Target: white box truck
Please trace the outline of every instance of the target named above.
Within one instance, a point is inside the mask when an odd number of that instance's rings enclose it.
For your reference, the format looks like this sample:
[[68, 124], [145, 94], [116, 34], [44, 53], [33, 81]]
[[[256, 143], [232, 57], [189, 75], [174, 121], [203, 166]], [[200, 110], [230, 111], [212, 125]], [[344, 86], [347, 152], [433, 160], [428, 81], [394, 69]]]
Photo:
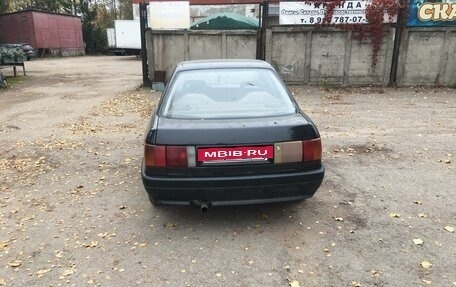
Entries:
[[[111, 52], [122, 55], [126, 54], [133, 55], [139, 55], [141, 50], [141, 43], [140, 24], [140, 20], [114, 20], [114, 28], [108, 28], [107, 30], [108, 42]], [[111, 41], [115, 41], [113, 46]]]

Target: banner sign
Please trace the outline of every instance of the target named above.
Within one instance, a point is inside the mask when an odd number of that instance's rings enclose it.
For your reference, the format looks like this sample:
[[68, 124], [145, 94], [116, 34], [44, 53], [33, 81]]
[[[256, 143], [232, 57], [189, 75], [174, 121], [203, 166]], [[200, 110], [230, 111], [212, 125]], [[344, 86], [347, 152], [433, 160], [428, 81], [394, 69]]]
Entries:
[[181, 29], [188, 29], [190, 26], [190, 6], [189, 1], [173, 1], [155, 2], [149, 2], [150, 27], [153, 29], [162, 29], [166, 30]]
[[439, 2], [434, 2], [423, 0], [411, 0], [409, 6], [409, 13], [407, 22], [407, 26], [456, 26], [456, 0], [442, 0]]
[[[311, 25], [320, 24], [324, 17], [326, 10], [326, 4], [308, 4], [304, 2], [280, 2], [279, 7], [279, 23], [282, 25]], [[371, 1], [363, 0], [347, 0], [335, 8], [331, 21], [332, 24], [363, 24], [367, 23], [366, 16], [366, 5]], [[385, 23], [395, 22], [395, 18], [391, 22], [386, 12], [384, 19]]]

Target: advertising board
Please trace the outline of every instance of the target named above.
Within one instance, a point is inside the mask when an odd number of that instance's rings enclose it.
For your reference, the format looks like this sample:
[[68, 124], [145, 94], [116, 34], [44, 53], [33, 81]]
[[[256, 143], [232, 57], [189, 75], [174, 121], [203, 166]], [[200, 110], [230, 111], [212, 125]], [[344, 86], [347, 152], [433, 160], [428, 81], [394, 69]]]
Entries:
[[438, 2], [437, 1], [421, 0], [410, 0], [407, 22], [407, 26], [456, 26], [456, 0], [442, 0]]
[[[320, 24], [325, 16], [326, 8], [326, 4], [322, 4], [301, 2], [290, 2], [280, 2], [279, 7], [279, 23], [282, 25], [311, 25]], [[335, 8], [331, 21], [331, 24], [363, 24], [367, 23], [366, 14], [366, 6], [371, 2], [366, 0], [348, 0], [343, 2]], [[396, 22], [395, 18], [391, 21], [385, 12], [384, 22], [387, 23]]]
[[167, 2], [150, 2], [149, 5], [150, 25], [148, 26], [154, 29], [164, 30], [187, 29], [190, 27], [190, 6], [189, 1], [169, 1]]

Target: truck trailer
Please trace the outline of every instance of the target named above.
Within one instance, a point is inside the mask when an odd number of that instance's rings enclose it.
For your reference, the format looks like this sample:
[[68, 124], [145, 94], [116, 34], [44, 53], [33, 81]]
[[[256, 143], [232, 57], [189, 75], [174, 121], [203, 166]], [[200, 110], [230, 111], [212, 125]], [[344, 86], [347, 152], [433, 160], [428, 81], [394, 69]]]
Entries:
[[114, 28], [108, 28], [107, 31], [108, 44], [111, 52], [115, 54], [124, 55], [139, 55], [141, 51], [141, 43], [140, 24], [140, 20], [115, 20], [114, 24]]

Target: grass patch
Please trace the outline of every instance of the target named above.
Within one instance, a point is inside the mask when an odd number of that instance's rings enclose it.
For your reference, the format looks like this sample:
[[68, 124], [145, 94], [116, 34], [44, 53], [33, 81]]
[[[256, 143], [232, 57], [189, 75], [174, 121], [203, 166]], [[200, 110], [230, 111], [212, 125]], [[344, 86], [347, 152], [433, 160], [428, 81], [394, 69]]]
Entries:
[[15, 77], [13, 76], [7, 76], [6, 79], [7, 85], [10, 87], [20, 84], [22, 84], [27, 78], [27, 76], [19, 75]]
[[323, 80], [320, 84], [320, 86], [323, 90], [328, 91], [336, 89], [337, 86], [333, 84], [328, 82], [327, 80]]

